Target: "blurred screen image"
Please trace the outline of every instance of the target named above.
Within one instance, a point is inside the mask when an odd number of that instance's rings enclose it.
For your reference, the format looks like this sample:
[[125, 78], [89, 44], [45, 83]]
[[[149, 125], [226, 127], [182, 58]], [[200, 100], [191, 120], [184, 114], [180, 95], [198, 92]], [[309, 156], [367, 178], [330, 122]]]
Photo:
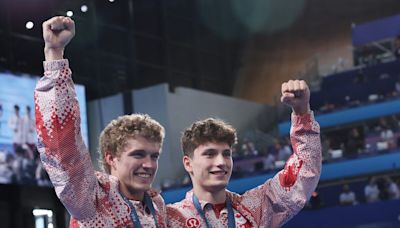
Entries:
[[[0, 184], [21, 184], [45, 186], [52, 186], [47, 175], [42, 166], [36, 146], [37, 140], [35, 125], [34, 94], [34, 90], [39, 77], [28, 75], [15, 75], [11, 73], [0, 73], [0, 169]], [[86, 112], [85, 90], [84, 86], [76, 85], [77, 97], [80, 103], [81, 121], [81, 128], [84, 141], [88, 146], [88, 138]]]

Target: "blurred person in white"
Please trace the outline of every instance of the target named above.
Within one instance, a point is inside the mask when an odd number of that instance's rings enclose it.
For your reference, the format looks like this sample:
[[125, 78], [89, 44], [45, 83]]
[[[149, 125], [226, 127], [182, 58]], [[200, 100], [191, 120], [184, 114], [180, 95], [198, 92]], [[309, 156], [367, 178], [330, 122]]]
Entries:
[[388, 149], [394, 149], [396, 147], [395, 144], [396, 143], [395, 138], [394, 132], [390, 128], [385, 126], [382, 130], [380, 135], [382, 142], [386, 142], [387, 144]]
[[18, 105], [14, 105], [14, 112], [10, 117], [8, 121], [8, 125], [12, 132], [13, 132], [13, 136], [12, 143], [13, 141], [14, 152], [16, 152], [18, 146], [22, 145], [24, 140], [23, 139], [23, 134], [22, 136], [23, 128], [23, 123], [22, 119], [20, 115], [20, 108]]
[[348, 184], [345, 184], [343, 187], [342, 193], [340, 194], [339, 199], [340, 205], [344, 205], [342, 206], [349, 205], [353, 205], [357, 204], [356, 196], [354, 192], [352, 191], [351, 190]]
[[285, 137], [284, 142], [281, 143], [281, 146], [278, 152], [278, 160], [282, 161], [286, 161], [292, 154], [292, 152], [290, 144], [290, 139], [286, 138]]
[[365, 198], [367, 203], [379, 201], [379, 194], [380, 192], [376, 183], [376, 179], [375, 177], [371, 177], [368, 179], [368, 183], [364, 188], [364, 192]]
[[22, 137], [23, 143], [28, 145], [32, 151], [35, 150], [35, 121], [32, 117], [31, 113], [31, 109], [30, 106], [26, 106], [26, 112], [24, 116], [22, 118], [23, 127], [22, 130]]
[[386, 182], [387, 188], [389, 195], [389, 199], [399, 199], [400, 197], [400, 192], [399, 188], [395, 182], [388, 176], [384, 176], [385, 182]]

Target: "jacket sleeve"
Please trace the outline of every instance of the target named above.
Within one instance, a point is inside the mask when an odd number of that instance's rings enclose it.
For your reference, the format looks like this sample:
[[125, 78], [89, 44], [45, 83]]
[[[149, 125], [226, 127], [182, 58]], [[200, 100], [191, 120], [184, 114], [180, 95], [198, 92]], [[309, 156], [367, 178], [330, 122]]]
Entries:
[[43, 165], [48, 173], [53, 184], [57, 195], [60, 199], [71, 215], [78, 219], [88, 218], [95, 214], [95, 189], [98, 184], [91, 161], [90, 155], [83, 141], [80, 126], [80, 115], [79, 106], [75, 91], [74, 84], [71, 77], [68, 60], [63, 59], [54, 61], [44, 62], [44, 75], [38, 82], [34, 93], [35, 101], [36, 127], [38, 138], [38, 148]]
[[319, 125], [314, 119], [313, 113], [311, 112], [300, 116], [292, 114], [292, 123], [290, 135], [293, 149], [293, 153], [286, 163], [285, 168], [279, 172], [271, 179], [267, 180], [264, 184], [253, 189], [243, 194], [242, 203], [253, 212], [253, 215], [260, 227], [265, 227], [268, 225], [271, 227], [280, 227], [300, 211], [308, 200], [315, 189], [319, 180], [321, 169], [321, 151], [320, 130]]

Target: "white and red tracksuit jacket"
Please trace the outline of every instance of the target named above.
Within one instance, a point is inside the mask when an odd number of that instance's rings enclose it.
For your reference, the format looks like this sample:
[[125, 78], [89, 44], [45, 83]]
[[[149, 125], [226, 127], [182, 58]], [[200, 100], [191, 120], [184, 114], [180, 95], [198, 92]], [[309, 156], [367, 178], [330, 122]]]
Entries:
[[[36, 127], [39, 141], [38, 146], [42, 162], [49, 175], [58, 196], [71, 215], [70, 227], [134, 227], [130, 214], [131, 210], [119, 192], [118, 178], [94, 170], [89, 153], [81, 137], [79, 105], [76, 96], [68, 61], [64, 60], [44, 62], [44, 75], [37, 84], [35, 94]], [[164, 201], [159, 194], [152, 190], [148, 192], [153, 201], [156, 212], [159, 227], [166, 227], [166, 210]], [[136, 210], [143, 227], [155, 227], [154, 220], [151, 213], [147, 213], [139, 201], [131, 201]]]
[[[321, 169], [321, 155], [320, 130], [319, 125], [314, 119], [313, 113], [312, 112], [299, 116], [292, 114], [291, 141], [294, 153], [287, 162], [284, 169], [263, 184], [246, 192], [242, 195], [227, 191], [226, 192], [232, 203], [236, 225], [236, 227], [261, 227], [265, 228], [280, 227], [295, 215], [302, 209], [316, 187], [319, 180]], [[186, 199], [171, 205], [167, 205], [168, 223], [168, 227], [189, 227], [191, 228], [200, 227], [204, 228], [206, 225], [192, 202], [193, 191], [186, 193]], [[200, 204], [211, 227], [228, 227], [228, 217], [226, 208], [216, 210], [215, 206], [200, 200]]]
[[[35, 94], [35, 106], [40, 155], [44, 166], [49, 174], [58, 196], [71, 215], [71, 227], [133, 227], [129, 205], [125, 203], [118, 190], [118, 181], [115, 177], [99, 172], [95, 172], [87, 149], [83, 142], [80, 130], [80, 119], [79, 108], [67, 60], [44, 62], [45, 76], [38, 82]], [[235, 214], [236, 227], [277, 227], [283, 224], [296, 214], [302, 208], [316, 186], [319, 179], [321, 164], [321, 149], [319, 135], [319, 127], [311, 113], [301, 116], [292, 115], [292, 124], [291, 137], [294, 153], [287, 163], [284, 169], [273, 178], [262, 185], [241, 195], [227, 191], [227, 195], [231, 199]], [[186, 199], [167, 208], [169, 227], [205, 227], [204, 223], [191, 202], [191, 192], [189, 192]], [[206, 215], [212, 227], [227, 227], [227, 217], [226, 208], [222, 208], [218, 219], [214, 209], [205, 202], [199, 202], [206, 210]], [[166, 212], [163, 200], [155, 191], [149, 191], [156, 209], [159, 227], [166, 227]], [[151, 214], [145, 212], [141, 204], [133, 201], [143, 226], [148, 227], [155, 227]]]

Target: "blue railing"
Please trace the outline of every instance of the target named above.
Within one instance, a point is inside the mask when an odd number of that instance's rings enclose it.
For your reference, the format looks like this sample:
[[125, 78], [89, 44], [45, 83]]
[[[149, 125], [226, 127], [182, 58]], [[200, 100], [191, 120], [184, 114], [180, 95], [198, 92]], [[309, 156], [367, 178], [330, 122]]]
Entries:
[[[400, 170], [400, 150], [390, 153], [381, 155], [338, 162], [334, 163], [324, 164], [322, 169], [320, 181], [325, 181], [349, 177], [372, 174], [372, 173], [385, 172]], [[242, 193], [257, 186], [262, 184], [267, 180], [275, 175], [275, 173], [270, 173], [266, 174], [245, 178], [231, 180], [228, 186], [229, 190], [239, 193]], [[171, 203], [179, 201], [183, 199], [187, 191], [191, 189], [191, 187], [183, 187], [185, 188], [174, 189], [166, 191], [162, 193], [166, 203]]]
[[[333, 113], [317, 115], [316, 118], [321, 127], [321, 129], [324, 128], [341, 125], [364, 120], [374, 118], [400, 113], [400, 98], [395, 100], [387, 101], [382, 103], [372, 104], [365, 106], [339, 111]], [[290, 130], [290, 121], [279, 124], [278, 127], [279, 133], [281, 136], [288, 135]]]
[[285, 225], [282, 227], [287, 228], [311, 227], [316, 228], [326, 228], [349, 227], [384, 227], [391, 228], [400, 227], [400, 200], [389, 200], [380, 202], [365, 204], [361, 204], [353, 206], [344, 206], [314, 210], [304, 210], [302, 211]]

